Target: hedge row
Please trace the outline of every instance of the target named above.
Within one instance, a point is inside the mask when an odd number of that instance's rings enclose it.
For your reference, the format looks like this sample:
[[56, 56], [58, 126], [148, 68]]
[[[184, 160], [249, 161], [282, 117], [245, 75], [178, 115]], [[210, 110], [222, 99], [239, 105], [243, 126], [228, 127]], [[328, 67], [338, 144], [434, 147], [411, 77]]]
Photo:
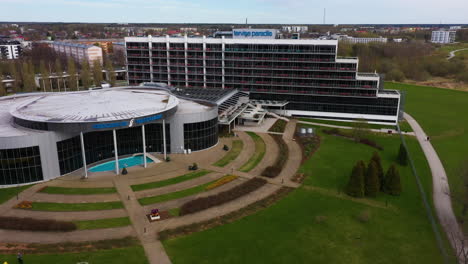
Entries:
[[9, 217], [0, 217], [0, 229], [20, 230], [35, 231], [72, 231], [77, 229], [76, 225], [71, 222], [51, 220], [45, 220], [29, 218]]
[[343, 137], [344, 137], [355, 140], [356, 142], [368, 145], [379, 150], [383, 150], [383, 147], [379, 145], [374, 141], [370, 139], [366, 138], [362, 138], [358, 140], [357, 140], [351, 136], [341, 131], [340, 129], [336, 128], [332, 128], [330, 129], [325, 129], [321, 130], [326, 134], [331, 135], [337, 135]]
[[256, 190], [266, 184], [268, 182], [264, 179], [258, 178], [253, 178], [245, 182], [226, 191], [220, 193], [205, 197], [201, 197], [190, 201], [182, 205], [180, 211], [180, 215], [185, 215], [197, 212], [216, 206], [220, 205], [238, 198], [251, 192]]
[[281, 135], [271, 135], [274, 139], [278, 145], [279, 149], [278, 155], [274, 165], [266, 167], [262, 173], [261, 175], [271, 178], [277, 177], [281, 172], [287, 161], [289, 155], [289, 151], [288, 148]]

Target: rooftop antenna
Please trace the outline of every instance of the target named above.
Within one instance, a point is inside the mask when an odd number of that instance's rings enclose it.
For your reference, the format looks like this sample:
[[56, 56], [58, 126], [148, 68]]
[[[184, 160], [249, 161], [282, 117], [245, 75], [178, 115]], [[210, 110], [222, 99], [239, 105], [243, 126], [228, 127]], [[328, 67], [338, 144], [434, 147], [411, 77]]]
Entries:
[[326, 24], [326, 8], [324, 8], [323, 19], [323, 24]]

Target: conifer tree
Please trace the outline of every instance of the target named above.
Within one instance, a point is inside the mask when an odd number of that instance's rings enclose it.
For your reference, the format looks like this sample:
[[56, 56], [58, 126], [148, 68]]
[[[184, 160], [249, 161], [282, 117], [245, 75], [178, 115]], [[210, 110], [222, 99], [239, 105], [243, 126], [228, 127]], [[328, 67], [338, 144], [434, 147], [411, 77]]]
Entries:
[[353, 168], [347, 185], [345, 190], [348, 195], [354, 197], [363, 197], [365, 193], [364, 190], [364, 181], [365, 165], [363, 161], [358, 161]]
[[61, 85], [60, 83], [62, 79], [63, 75], [63, 70], [61, 62], [59, 58], [57, 58], [55, 62], [55, 73], [57, 77], [57, 88], [59, 92], [61, 89]]
[[76, 67], [73, 58], [69, 57], [67, 61], [67, 71], [69, 75], [68, 80], [68, 87], [70, 91], [78, 90], [77, 78], [76, 73]]
[[112, 62], [108, 59], [107, 58], [105, 67], [108, 74], [108, 81], [111, 86], [114, 87], [116, 83], [116, 77], [114, 69], [112, 65]]
[[405, 147], [401, 142], [400, 145], [398, 156], [398, 161], [402, 166], [406, 166], [408, 161], [408, 156], [407, 151]]
[[391, 195], [400, 195], [402, 190], [400, 176], [398, 169], [395, 164], [392, 164], [388, 170], [385, 177], [385, 181], [384, 192]]
[[384, 172], [381, 160], [381, 158], [378, 152], [375, 151], [372, 156], [371, 159], [371, 161], [373, 161], [376, 163], [377, 167], [377, 173], [379, 180], [380, 185], [380, 189], [381, 191], [384, 183]]
[[102, 76], [102, 68], [100, 60], [94, 60], [93, 63], [93, 73], [94, 83], [96, 87], [100, 87], [103, 79]]
[[44, 61], [42, 59], [40, 62], [40, 68], [39, 66], [41, 77], [40, 86], [44, 92], [50, 91], [49, 75], [50, 75], [48, 70], [47, 69]]
[[371, 160], [366, 171], [365, 178], [365, 195], [371, 197], [376, 197], [380, 189], [379, 183], [378, 172], [377, 166], [375, 162]]
[[88, 61], [86, 59], [84, 60], [83, 60], [81, 72], [81, 78], [82, 84], [84, 88], [84, 89], [88, 89], [90, 87], [91, 83], [91, 79], [89, 65]]
[[3, 83], [3, 78], [0, 72], [0, 96], [5, 96], [6, 94], [5, 85]]

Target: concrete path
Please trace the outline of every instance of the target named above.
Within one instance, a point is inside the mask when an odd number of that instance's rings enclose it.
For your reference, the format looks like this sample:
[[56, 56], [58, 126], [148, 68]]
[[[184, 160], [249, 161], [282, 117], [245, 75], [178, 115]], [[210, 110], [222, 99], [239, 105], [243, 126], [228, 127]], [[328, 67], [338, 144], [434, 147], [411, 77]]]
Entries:
[[467, 50], [468, 50], [468, 48], [465, 48], [456, 50], [450, 52], [448, 58], [447, 56], [447, 60], [449, 60], [455, 57], [456, 55], [455, 53], [460, 51]]
[[149, 262], [152, 264], [169, 264], [171, 262], [162, 245], [156, 238], [156, 232], [151, 226], [146, 216], [147, 213], [137, 200], [135, 194], [130, 187], [128, 179], [126, 176], [120, 175], [114, 178], [114, 183], [117, 189], [127, 211], [137, 235], [142, 244]]
[[302, 150], [294, 138], [297, 124], [297, 120], [292, 120], [287, 123], [283, 137], [283, 139], [286, 144], [288, 148], [289, 156], [287, 161], [283, 169], [279, 175], [274, 179], [279, 180], [283, 183], [283, 181], [289, 184], [297, 184], [291, 181], [291, 179], [296, 173], [301, 165], [302, 159]]
[[440, 223], [447, 235], [454, 249], [461, 249], [461, 242], [464, 238], [463, 233], [458, 224], [457, 220], [453, 211], [451, 202], [450, 191], [445, 170], [442, 163], [437, 154], [430, 141], [426, 141], [427, 135], [422, 128], [413, 117], [406, 113], [403, 115], [412, 128], [429, 164], [432, 175], [433, 187], [433, 200], [435, 209]]
[[[301, 121], [297, 121], [298, 124], [308, 124], [318, 126], [329, 127], [333, 128], [348, 129], [353, 129], [353, 127], [346, 126], [342, 126], [327, 124], [313, 122]], [[381, 133], [388, 133], [388, 131], [391, 131], [392, 134], [398, 134], [398, 131], [394, 129], [391, 129], [384, 128], [380, 129], [369, 129], [369, 131]], [[405, 135], [415, 136], [414, 135], [416, 134], [413, 132], [407, 132], [405, 133], [401, 132]]]

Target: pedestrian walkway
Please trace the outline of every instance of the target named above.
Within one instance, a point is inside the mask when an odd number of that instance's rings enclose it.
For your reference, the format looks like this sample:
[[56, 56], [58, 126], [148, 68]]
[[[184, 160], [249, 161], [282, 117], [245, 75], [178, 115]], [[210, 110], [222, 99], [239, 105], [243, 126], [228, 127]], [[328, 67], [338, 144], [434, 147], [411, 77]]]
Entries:
[[[434, 205], [439, 221], [451, 243], [454, 249], [459, 249], [463, 247], [461, 242], [465, 239], [462, 231], [459, 226], [452, 208], [450, 191], [445, 170], [441, 161], [431, 143], [427, 138], [427, 135], [422, 128], [413, 117], [406, 113], [405, 112], [404, 117], [412, 128], [428, 162], [432, 174], [433, 190], [433, 199]], [[465, 246], [465, 251], [468, 250]]]

